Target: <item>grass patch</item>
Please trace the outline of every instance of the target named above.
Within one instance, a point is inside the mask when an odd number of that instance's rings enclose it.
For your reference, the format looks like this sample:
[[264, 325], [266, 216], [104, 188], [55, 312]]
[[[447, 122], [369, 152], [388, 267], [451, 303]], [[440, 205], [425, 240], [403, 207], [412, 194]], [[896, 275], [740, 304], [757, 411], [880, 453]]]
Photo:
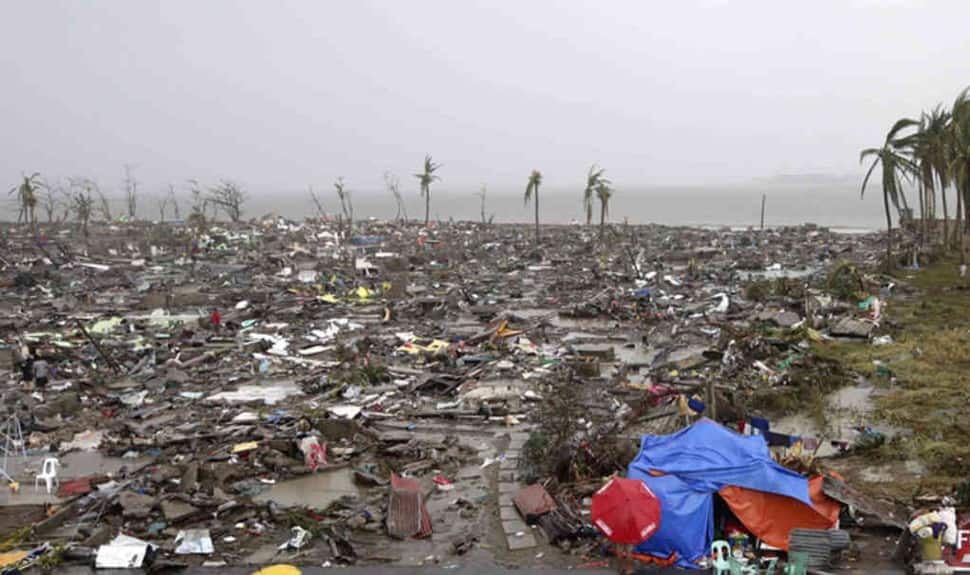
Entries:
[[847, 342], [827, 342], [815, 344], [812, 349], [818, 357], [838, 362], [847, 369], [863, 375], [876, 385], [887, 388], [886, 394], [876, 400], [875, 417], [887, 423], [913, 432], [881, 448], [873, 456], [899, 459], [914, 458], [922, 461], [933, 476], [934, 484], [954, 486], [970, 475], [970, 444], [967, 440], [970, 422], [966, 415], [970, 409], [970, 317], [970, 282], [958, 277], [958, 262], [950, 257], [918, 271], [904, 271], [899, 274], [899, 294], [889, 300], [882, 329], [893, 337], [893, 344], [878, 346]]
[[790, 366], [788, 373], [789, 383], [783, 386], [765, 386], [754, 391], [750, 397], [749, 404], [753, 409], [767, 414], [780, 415], [802, 412], [810, 414], [818, 429], [825, 429], [827, 425], [827, 417], [828, 409], [827, 396], [851, 380], [851, 374], [845, 368], [841, 361], [827, 357], [812, 357], [810, 361], [802, 363], [798, 362]]

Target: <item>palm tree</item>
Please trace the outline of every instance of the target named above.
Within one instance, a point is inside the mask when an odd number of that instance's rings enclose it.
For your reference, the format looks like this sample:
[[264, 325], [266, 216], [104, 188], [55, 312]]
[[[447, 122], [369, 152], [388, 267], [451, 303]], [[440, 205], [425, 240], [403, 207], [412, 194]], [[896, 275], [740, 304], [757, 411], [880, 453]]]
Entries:
[[963, 211], [964, 206], [970, 198], [970, 97], [969, 88], [960, 93], [953, 105], [950, 126], [950, 160], [949, 171], [956, 190], [958, 203], [957, 212], [957, 232], [959, 239], [960, 263], [965, 265], [965, 247], [964, 243], [965, 231], [962, 225], [964, 216]]
[[596, 195], [600, 202], [600, 235], [601, 241], [604, 236], [605, 228], [605, 222], [609, 207], [609, 201], [613, 193], [613, 190], [605, 180], [600, 182], [599, 182], [596, 188]]
[[933, 160], [934, 147], [936, 143], [935, 131], [937, 124], [934, 119], [938, 109], [929, 114], [922, 112], [919, 127], [914, 139], [911, 152], [917, 169], [916, 179], [918, 183], [920, 204], [921, 231], [920, 242], [923, 242], [927, 234], [927, 220], [935, 221], [935, 188], [934, 184], [935, 174]]
[[605, 170], [598, 167], [598, 164], [593, 164], [588, 171], [586, 186], [584, 189], [583, 203], [586, 216], [586, 224], [590, 225], [592, 220], [594, 196], [597, 192], [598, 187], [602, 184], [609, 185], [611, 182], [604, 177]]
[[882, 147], [862, 150], [860, 154], [860, 163], [873, 156], [873, 161], [865, 176], [861, 189], [861, 196], [863, 196], [869, 179], [877, 165], [882, 164], [882, 182], [884, 207], [887, 224], [887, 265], [888, 269], [893, 269], [892, 252], [893, 231], [890, 204], [898, 209], [900, 205], [900, 197], [903, 192], [900, 178], [917, 172], [916, 165], [902, 153], [902, 148], [911, 144], [911, 140], [898, 137], [901, 131], [919, 124], [911, 119], [902, 119], [897, 121], [887, 135]]
[[425, 199], [425, 205], [426, 209], [424, 226], [427, 227], [430, 215], [430, 187], [433, 182], [441, 179], [433, 173], [442, 166], [439, 164], [434, 163], [430, 155], [426, 155], [424, 162], [423, 173], [413, 175], [419, 179], [421, 194]]
[[526, 205], [534, 196], [535, 214], [535, 248], [537, 253], [539, 252], [540, 238], [539, 211], [539, 190], [542, 180], [542, 175], [540, 171], [536, 170], [532, 170], [530, 174], [525, 192], [524, 199]]
[[20, 184], [11, 188], [9, 192], [10, 196], [16, 194], [16, 198], [20, 208], [18, 218], [18, 224], [22, 222], [30, 224], [32, 227], [35, 223], [35, 208], [38, 202], [38, 193], [44, 186], [39, 173], [35, 172], [29, 176], [24, 175]]
[[943, 214], [943, 246], [946, 251], [949, 242], [948, 235], [948, 207], [946, 199], [946, 189], [949, 184], [949, 132], [950, 114], [938, 104], [929, 114], [923, 114], [920, 129], [917, 138], [916, 155], [915, 159], [919, 170], [919, 176], [925, 197], [928, 215], [934, 223], [936, 218], [935, 199], [935, 191], [938, 185], [941, 195]]

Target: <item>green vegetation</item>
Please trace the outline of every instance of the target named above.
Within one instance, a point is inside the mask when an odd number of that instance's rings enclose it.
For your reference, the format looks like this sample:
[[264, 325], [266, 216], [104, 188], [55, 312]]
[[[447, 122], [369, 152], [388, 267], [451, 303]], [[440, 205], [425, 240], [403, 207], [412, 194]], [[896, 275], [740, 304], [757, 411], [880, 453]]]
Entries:
[[885, 394], [877, 400], [875, 414], [878, 420], [912, 432], [880, 448], [880, 456], [889, 460], [917, 459], [925, 463], [937, 483], [953, 486], [970, 474], [970, 444], [967, 440], [970, 424], [965, 414], [970, 406], [970, 397], [966, 392], [970, 385], [970, 284], [959, 277], [953, 257], [901, 278], [901, 294], [889, 301], [884, 320], [889, 327], [894, 343], [878, 346], [847, 342], [826, 342], [813, 345], [813, 351], [821, 358], [841, 363], [847, 370], [863, 375], [876, 385], [886, 388]]
[[881, 165], [883, 200], [887, 227], [886, 262], [888, 267], [892, 268], [892, 242], [893, 238], [892, 215], [890, 209], [890, 203], [898, 210], [900, 206], [900, 201], [905, 202], [905, 195], [902, 190], [901, 178], [908, 174], [916, 172], [916, 167], [903, 151], [907, 140], [899, 135], [905, 129], [918, 125], [913, 120], [903, 119], [896, 122], [887, 135], [882, 148], [871, 148], [863, 150], [860, 155], [860, 163], [872, 156], [873, 160], [862, 183], [861, 193], [863, 197], [869, 179], [877, 165]]
[[[904, 181], [914, 182], [918, 189], [920, 213], [920, 242], [928, 235], [927, 219], [935, 221], [936, 191], [939, 190], [943, 209], [943, 231], [941, 245], [945, 252], [951, 244], [958, 246], [960, 263], [965, 264], [965, 236], [970, 229], [970, 88], [960, 92], [949, 111], [938, 105], [929, 113], [923, 112], [918, 121], [907, 118], [900, 119], [893, 125], [880, 148], [869, 148], [861, 152], [860, 161], [873, 159], [862, 184], [863, 194], [870, 177], [877, 166], [881, 166], [883, 201], [887, 222], [887, 267], [893, 267], [892, 246], [893, 232], [890, 205], [899, 211], [901, 219], [911, 215], [903, 186]], [[947, 191], [952, 186], [956, 196], [956, 224], [952, 239], [949, 233]]]
[[0, 544], [0, 552], [8, 552], [18, 548], [33, 535], [33, 525], [27, 525], [10, 533]]
[[863, 299], [867, 296], [865, 292], [865, 283], [862, 275], [856, 266], [850, 262], [842, 261], [830, 272], [827, 278], [827, 288], [832, 295], [842, 300], [851, 301], [854, 299]]

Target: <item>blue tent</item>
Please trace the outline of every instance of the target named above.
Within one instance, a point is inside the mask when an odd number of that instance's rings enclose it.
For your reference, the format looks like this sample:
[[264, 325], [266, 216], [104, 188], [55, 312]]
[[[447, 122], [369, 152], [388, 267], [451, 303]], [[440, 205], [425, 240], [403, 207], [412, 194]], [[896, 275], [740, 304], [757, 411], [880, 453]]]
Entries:
[[[679, 566], [696, 567], [694, 562], [708, 552], [713, 536], [713, 494], [730, 485], [791, 497], [811, 506], [807, 478], [782, 467], [773, 461], [763, 438], [759, 436], [742, 436], [708, 419], [702, 419], [689, 427], [668, 436], [643, 436], [639, 454], [629, 466], [628, 477], [643, 480], [659, 498], [662, 510], [660, 528], [651, 538], [637, 547], [636, 552], [666, 558], [676, 551]], [[651, 476], [651, 471], [663, 472], [662, 476]]]

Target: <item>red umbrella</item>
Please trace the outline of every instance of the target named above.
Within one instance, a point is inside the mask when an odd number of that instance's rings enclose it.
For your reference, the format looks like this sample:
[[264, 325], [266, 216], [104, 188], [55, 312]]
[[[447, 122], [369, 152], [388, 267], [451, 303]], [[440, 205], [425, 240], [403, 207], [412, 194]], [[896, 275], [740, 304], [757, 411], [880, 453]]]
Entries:
[[646, 540], [658, 530], [660, 525], [661, 508], [659, 500], [643, 481], [624, 478], [615, 477], [592, 496], [591, 515], [593, 524], [611, 541], [621, 544], [637, 544]]

